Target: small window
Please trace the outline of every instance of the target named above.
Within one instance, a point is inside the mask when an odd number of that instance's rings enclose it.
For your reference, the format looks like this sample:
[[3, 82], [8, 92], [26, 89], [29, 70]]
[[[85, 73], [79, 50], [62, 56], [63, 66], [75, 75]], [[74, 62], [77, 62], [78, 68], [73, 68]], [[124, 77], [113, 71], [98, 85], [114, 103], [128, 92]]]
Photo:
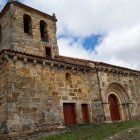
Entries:
[[70, 73], [66, 73], [65, 77], [66, 75], [66, 81], [69, 85], [71, 82], [71, 74]]
[[31, 17], [30, 16], [25, 14], [23, 18], [24, 22], [24, 32], [30, 35], [32, 35], [32, 28]]
[[49, 42], [48, 35], [47, 26], [46, 22], [45, 22], [41, 20], [40, 23], [40, 29], [41, 41], [48, 42]]
[[46, 53], [46, 57], [47, 56], [51, 57], [51, 48], [50, 47], [46, 47], [45, 49]]

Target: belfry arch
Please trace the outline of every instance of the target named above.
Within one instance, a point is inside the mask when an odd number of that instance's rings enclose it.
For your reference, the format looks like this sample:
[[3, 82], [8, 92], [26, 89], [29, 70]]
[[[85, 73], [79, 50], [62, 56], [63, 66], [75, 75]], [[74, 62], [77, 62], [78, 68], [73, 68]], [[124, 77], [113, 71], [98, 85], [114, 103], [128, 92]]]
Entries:
[[107, 87], [106, 92], [104, 98], [103, 104], [104, 104], [105, 117], [107, 121], [114, 121], [123, 120], [127, 120], [131, 119], [132, 115], [131, 117], [131, 111], [130, 100], [127, 92], [123, 86], [121, 84], [117, 83], [112, 83]]

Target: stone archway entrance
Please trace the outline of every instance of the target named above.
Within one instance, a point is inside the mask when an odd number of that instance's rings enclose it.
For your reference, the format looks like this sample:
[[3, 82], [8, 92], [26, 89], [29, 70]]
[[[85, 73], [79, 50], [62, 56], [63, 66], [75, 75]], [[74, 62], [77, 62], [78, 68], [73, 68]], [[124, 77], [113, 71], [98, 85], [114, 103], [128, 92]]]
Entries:
[[127, 92], [123, 86], [118, 83], [111, 83], [107, 88], [105, 94], [102, 94], [103, 100], [103, 104], [105, 113], [105, 117], [107, 121], [112, 121], [123, 120], [127, 120], [131, 119], [131, 111], [130, 100], [128, 95]]
[[116, 96], [112, 94], [110, 95], [109, 95], [108, 99], [110, 111], [110, 113], [112, 121], [115, 121], [120, 120], [120, 114], [118, 106], [118, 100]]

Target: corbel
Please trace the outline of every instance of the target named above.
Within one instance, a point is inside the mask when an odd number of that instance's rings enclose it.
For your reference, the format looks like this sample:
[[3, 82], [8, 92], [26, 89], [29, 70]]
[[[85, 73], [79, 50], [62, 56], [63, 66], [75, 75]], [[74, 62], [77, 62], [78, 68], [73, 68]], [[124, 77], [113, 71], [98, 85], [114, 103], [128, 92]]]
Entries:
[[37, 60], [35, 58], [33, 61], [33, 62], [34, 67], [37, 63]]
[[28, 63], [27, 62], [27, 58], [25, 56], [23, 62], [24, 60], [24, 64]]
[[50, 65], [51, 69], [54, 65], [54, 63], [51, 62]]
[[118, 74], [118, 69], [115, 69], [115, 73]]
[[59, 68], [62, 66], [59, 64], [56, 66]]
[[13, 60], [14, 63], [16, 63], [17, 59], [17, 57], [18, 56], [14, 55]]
[[112, 69], [108, 68], [108, 72], [111, 72], [111, 70]]
[[84, 69], [83, 72], [86, 73], [86, 69]]
[[126, 75], [126, 72], [124, 70], [123, 74]]
[[6, 61], [9, 61], [9, 57], [7, 53], [6, 55], [5, 53], [4, 58]]
[[75, 69], [73, 65], [71, 69], [72, 70], [74, 70]]
[[137, 77], [138, 75], [138, 73], [134, 73], [136, 74]]
[[67, 68], [66, 64], [64, 67], [65, 68]]
[[43, 68], [44, 66], [45, 68], [46, 63], [44, 60], [42, 63]]

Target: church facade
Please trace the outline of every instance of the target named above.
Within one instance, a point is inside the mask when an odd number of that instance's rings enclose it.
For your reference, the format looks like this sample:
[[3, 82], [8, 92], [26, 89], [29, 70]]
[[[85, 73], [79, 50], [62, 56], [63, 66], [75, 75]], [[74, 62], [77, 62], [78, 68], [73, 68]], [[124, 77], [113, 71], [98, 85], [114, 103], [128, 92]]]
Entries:
[[73, 58], [59, 55], [56, 34], [57, 29], [56, 24], [57, 20], [54, 14], [52, 16], [27, 6], [15, 1], [9, 1], [0, 13], [0, 90], [0, 122], [3, 133], [15, 134], [33, 132], [40, 130], [46, 129], [51, 126], [56, 127], [60, 125], [69, 125], [107, 121], [121, 121], [133, 119], [140, 117], [140, 71], [133, 70], [104, 63], [87, 60]]

